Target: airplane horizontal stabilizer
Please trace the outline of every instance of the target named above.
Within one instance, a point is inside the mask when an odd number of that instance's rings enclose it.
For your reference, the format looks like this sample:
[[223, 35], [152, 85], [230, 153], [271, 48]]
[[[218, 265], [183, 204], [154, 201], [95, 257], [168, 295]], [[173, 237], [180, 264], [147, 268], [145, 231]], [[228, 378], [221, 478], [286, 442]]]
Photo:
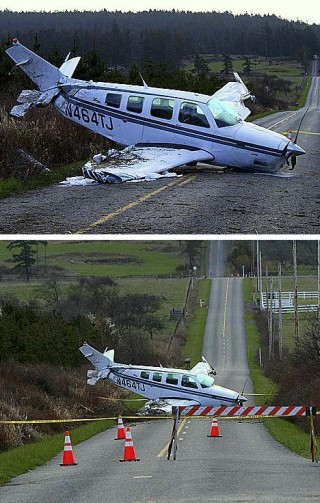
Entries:
[[23, 117], [26, 113], [29, 110], [36, 107], [43, 107], [47, 106], [56, 95], [60, 92], [58, 88], [54, 88], [44, 92], [33, 90], [23, 90], [17, 99], [18, 103], [22, 104], [14, 106], [10, 112], [10, 115], [18, 117]]

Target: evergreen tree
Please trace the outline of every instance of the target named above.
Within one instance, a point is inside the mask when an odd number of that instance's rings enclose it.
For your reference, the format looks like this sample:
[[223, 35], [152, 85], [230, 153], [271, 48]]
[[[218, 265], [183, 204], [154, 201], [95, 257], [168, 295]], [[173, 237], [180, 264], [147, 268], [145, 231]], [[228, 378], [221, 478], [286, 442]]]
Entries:
[[244, 63], [242, 65], [243, 70], [244, 74], [249, 78], [252, 72], [252, 64], [251, 60], [247, 57], [245, 57]]
[[198, 78], [206, 78], [208, 75], [210, 71], [210, 70], [206, 62], [201, 56], [197, 54], [195, 57], [194, 64], [194, 72]]
[[233, 61], [231, 56], [226, 54], [227, 55], [223, 55], [223, 67], [222, 72], [225, 76], [226, 78], [231, 74], [233, 73]]
[[40, 42], [38, 33], [36, 32], [33, 38], [33, 50], [36, 54], [40, 54]]
[[37, 242], [31, 241], [11, 241], [7, 247], [9, 250], [13, 250], [18, 249], [18, 253], [12, 253], [13, 261], [16, 265], [15, 265], [14, 269], [23, 270], [25, 274], [26, 280], [28, 283], [30, 280], [30, 278], [32, 267], [36, 262], [36, 251], [31, 247]]
[[64, 59], [59, 49], [55, 43], [53, 51], [49, 53], [48, 57], [48, 61], [55, 66], [59, 68], [62, 64]]

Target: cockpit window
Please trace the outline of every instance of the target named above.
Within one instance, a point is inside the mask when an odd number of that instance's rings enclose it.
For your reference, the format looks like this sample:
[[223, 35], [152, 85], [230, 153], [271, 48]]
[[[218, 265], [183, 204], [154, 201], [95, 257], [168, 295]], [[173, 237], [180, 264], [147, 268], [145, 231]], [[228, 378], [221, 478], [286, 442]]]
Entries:
[[209, 128], [210, 126], [206, 117], [203, 111], [200, 106], [195, 103], [185, 102], [181, 105], [178, 118], [179, 122], [186, 124]]
[[185, 374], [182, 378], [181, 383], [182, 386], [192, 388], [198, 388], [198, 386], [194, 378], [190, 376], [186, 375]]
[[235, 125], [241, 121], [240, 116], [230, 107], [225, 103], [217, 99], [213, 98], [207, 102], [207, 104], [211, 112], [218, 127], [222, 127], [231, 126]]
[[211, 387], [214, 383], [214, 379], [211, 377], [207, 375], [199, 373], [196, 376], [198, 379], [202, 388], [204, 388]]

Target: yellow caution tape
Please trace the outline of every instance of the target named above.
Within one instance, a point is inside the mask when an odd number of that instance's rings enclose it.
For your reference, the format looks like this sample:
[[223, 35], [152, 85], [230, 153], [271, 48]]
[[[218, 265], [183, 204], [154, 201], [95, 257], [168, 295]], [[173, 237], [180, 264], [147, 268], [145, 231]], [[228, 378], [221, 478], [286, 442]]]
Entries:
[[[118, 418], [118, 416], [113, 416], [111, 417], [80, 418], [51, 419], [43, 419], [21, 420], [0, 420], [0, 424], [44, 424], [67, 423], [78, 422], [101, 421], [112, 420], [116, 421]], [[292, 417], [290, 416], [254, 415], [250, 416], [214, 416], [220, 420], [236, 420], [240, 421], [242, 420], [259, 419], [261, 420], [267, 418], [281, 418]], [[170, 415], [149, 415], [136, 416], [120, 416], [125, 420], [132, 420], [169, 419], [173, 419], [174, 417]], [[185, 415], [184, 416], [180, 416], [182, 420], [184, 418], [193, 419], [206, 419], [214, 417], [209, 415], [205, 416]], [[316, 413], [320, 415], [320, 411]], [[307, 417], [305, 416], [298, 416], [301, 417]]]
[[111, 398], [98, 396], [97, 398], [104, 400], [113, 401], [147, 401], [150, 399], [142, 398]]
[[[86, 418], [77, 418], [55, 419], [43, 419], [21, 420], [0, 420], [0, 425], [3, 424], [50, 424], [61, 423], [82, 422], [95, 421], [118, 420], [118, 415], [113, 417], [108, 417]], [[142, 420], [143, 419], [149, 420], [150, 419], [172, 419], [174, 416], [162, 416], [120, 416], [124, 419], [136, 420], [138, 419]]]

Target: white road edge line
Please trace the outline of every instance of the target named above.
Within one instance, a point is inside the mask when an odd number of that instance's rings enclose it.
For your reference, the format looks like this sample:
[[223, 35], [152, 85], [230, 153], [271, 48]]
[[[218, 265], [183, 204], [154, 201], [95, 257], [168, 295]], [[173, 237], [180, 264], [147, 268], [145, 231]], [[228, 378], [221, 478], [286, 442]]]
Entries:
[[150, 478], [154, 477], [150, 475], [142, 476], [142, 475], [140, 476], [134, 476], [131, 478], [135, 479]]

